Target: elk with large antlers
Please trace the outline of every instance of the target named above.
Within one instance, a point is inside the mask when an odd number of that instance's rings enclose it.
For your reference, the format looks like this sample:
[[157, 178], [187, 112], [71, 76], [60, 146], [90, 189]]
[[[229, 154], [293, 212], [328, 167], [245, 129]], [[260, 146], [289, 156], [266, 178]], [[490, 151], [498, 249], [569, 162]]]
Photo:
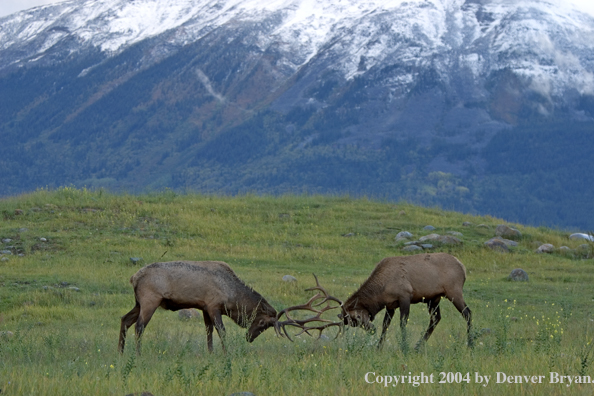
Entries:
[[192, 262], [188, 261], [154, 263], [140, 269], [129, 281], [133, 284], [136, 303], [134, 308], [122, 317], [119, 344], [120, 353], [124, 351], [126, 330], [136, 322], [137, 353], [140, 353], [140, 339], [144, 329], [158, 307], [174, 311], [187, 308], [195, 308], [202, 310], [207, 333], [207, 343], [209, 352], [213, 351], [213, 326], [217, 331], [225, 350], [224, 339], [225, 330], [222, 319], [222, 315], [228, 316], [239, 325], [245, 327], [250, 326], [246, 335], [247, 341], [251, 342], [264, 331], [277, 323], [277, 312], [262, 296], [243, 283], [226, 263], [213, 261]]
[[463, 264], [454, 256], [444, 253], [436, 253], [397, 257], [388, 257], [379, 262], [369, 277], [361, 286], [343, 305], [341, 317], [346, 325], [359, 326], [371, 331], [374, 327], [372, 323], [377, 313], [386, 308], [379, 344], [381, 346], [384, 341], [387, 330], [396, 309], [400, 307], [400, 324], [402, 336], [402, 347], [406, 349], [406, 328], [411, 304], [426, 303], [430, 314], [430, 324], [421, 340], [417, 343], [416, 348], [428, 339], [441, 319], [439, 304], [442, 297], [449, 299], [466, 320], [467, 324], [468, 345], [472, 347], [471, 324], [471, 311], [464, 301], [463, 294], [463, 287], [466, 277], [466, 270]]

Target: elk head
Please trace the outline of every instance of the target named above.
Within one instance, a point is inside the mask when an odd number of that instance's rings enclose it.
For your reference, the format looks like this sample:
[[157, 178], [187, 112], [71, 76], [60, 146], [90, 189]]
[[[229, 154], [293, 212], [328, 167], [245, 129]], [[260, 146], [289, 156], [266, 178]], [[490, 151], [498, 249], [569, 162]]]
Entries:
[[375, 332], [375, 326], [371, 323], [374, 319], [374, 315], [370, 315], [369, 311], [364, 308], [356, 306], [358, 304], [352, 304], [347, 307], [343, 306], [342, 309], [342, 313], [337, 316], [342, 320], [344, 325], [354, 327], [360, 327], [369, 332]]
[[250, 326], [246, 335], [246, 340], [251, 343], [263, 332], [267, 329], [274, 326], [276, 330], [277, 319], [276, 315], [271, 316], [266, 314], [260, 314], [253, 320]]

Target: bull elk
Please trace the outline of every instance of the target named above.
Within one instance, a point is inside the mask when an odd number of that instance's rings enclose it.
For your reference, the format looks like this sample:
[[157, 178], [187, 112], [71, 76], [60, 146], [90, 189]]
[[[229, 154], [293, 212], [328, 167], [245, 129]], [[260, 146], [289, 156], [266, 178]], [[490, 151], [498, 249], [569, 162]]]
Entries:
[[466, 320], [467, 326], [468, 345], [472, 347], [471, 324], [471, 311], [464, 301], [463, 294], [463, 287], [466, 277], [466, 270], [463, 264], [454, 256], [444, 253], [436, 253], [397, 257], [388, 257], [379, 262], [368, 278], [352, 296], [343, 304], [341, 317], [346, 325], [355, 327], [359, 326], [370, 331], [374, 329], [372, 322], [380, 310], [386, 309], [379, 346], [383, 344], [387, 330], [396, 309], [400, 307], [400, 325], [402, 336], [402, 348], [406, 349], [406, 328], [411, 304], [426, 303], [430, 314], [430, 323], [422, 338], [416, 345], [416, 349], [428, 340], [441, 318], [439, 304], [442, 297], [449, 299]]
[[126, 333], [129, 327], [136, 322], [137, 353], [140, 353], [140, 339], [145, 328], [158, 307], [174, 311], [189, 308], [196, 308], [202, 311], [207, 333], [207, 343], [209, 352], [213, 351], [213, 326], [221, 339], [222, 346], [225, 351], [224, 338], [225, 330], [221, 315], [226, 315], [243, 328], [250, 326], [246, 335], [247, 342], [251, 342], [268, 328], [277, 324], [277, 312], [261, 295], [243, 283], [226, 263], [214, 261], [193, 262], [189, 261], [178, 261], [176, 262], [157, 262], [144, 267], [131, 277], [130, 281], [133, 286], [136, 303], [133, 309], [122, 317], [119, 341], [119, 352], [124, 351]]

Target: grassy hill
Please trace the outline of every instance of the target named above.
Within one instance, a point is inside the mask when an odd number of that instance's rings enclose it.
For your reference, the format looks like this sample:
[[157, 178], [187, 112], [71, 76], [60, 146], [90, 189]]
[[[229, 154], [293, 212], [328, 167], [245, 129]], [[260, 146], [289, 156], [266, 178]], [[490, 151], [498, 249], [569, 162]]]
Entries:
[[[365, 382], [365, 373], [376, 372], [374, 376], [434, 374], [434, 384], [399, 384], [405, 394], [592, 394], [592, 384], [549, 384], [549, 372], [573, 376], [594, 375], [591, 365], [592, 354], [594, 281], [593, 261], [572, 253], [537, 254], [533, 251], [544, 242], [577, 250], [582, 242], [569, 240], [567, 232], [513, 225], [523, 233], [518, 246], [509, 253], [497, 253], [484, 246], [502, 220], [411, 206], [344, 197], [310, 196], [263, 197], [250, 195], [234, 197], [178, 195], [170, 191], [146, 195], [112, 195], [104, 192], [64, 188], [53, 191], [44, 190], [0, 201], [0, 235], [2, 251], [10, 250], [0, 260], [0, 390], [7, 395], [107, 395], [121, 395], [148, 391], [156, 395], [203, 394], [227, 395], [245, 390], [258, 395], [337, 395], [384, 394], [390, 391], [381, 384]], [[465, 347], [465, 322], [449, 301], [442, 301], [442, 321], [421, 353], [403, 353], [399, 346], [400, 329], [394, 320], [383, 350], [374, 347], [380, 335], [351, 329], [335, 340], [296, 339], [295, 344], [276, 336], [271, 328], [249, 345], [244, 338], [245, 331], [225, 318], [229, 338], [228, 353], [224, 354], [215, 335], [215, 352], [208, 355], [203, 320], [182, 320], [176, 312], [158, 310], [143, 335], [143, 355], [135, 356], [132, 330], [123, 356], [116, 351], [121, 316], [132, 308], [135, 300], [128, 280], [141, 266], [156, 261], [189, 260], [221, 260], [229, 263], [241, 279], [263, 295], [276, 309], [305, 302], [312, 294], [303, 290], [314, 285], [313, 271], [331, 294], [346, 300], [383, 257], [405, 254], [394, 236], [405, 229], [418, 237], [431, 233], [462, 232], [462, 246], [436, 246], [433, 250], [455, 254], [467, 267], [465, 298], [473, 313], [477, 340], [475, 349]], [[414, 345], [430, 321], [425, 305], [413, 305], [408, 327], [409, 345]], [[497, 371], [512, 375], [544, 375], [544, 384], [495, 384]], [[507, 278], [513, 268], [523, 268], [530, 276], [530, 282], [511, 282]], [[477, 383], [476, 374], [492, 376], [487, 387]], [[286, 273], [298, 278], [296, 284], [280, 281]], [[130, 257], [143, 258], [138, 265], [131, 262]], [[425, 225], [435, 226], [435, 231], [424, 231]], [[383, 317], [381, 313], [374, 323], [379, 327]]]

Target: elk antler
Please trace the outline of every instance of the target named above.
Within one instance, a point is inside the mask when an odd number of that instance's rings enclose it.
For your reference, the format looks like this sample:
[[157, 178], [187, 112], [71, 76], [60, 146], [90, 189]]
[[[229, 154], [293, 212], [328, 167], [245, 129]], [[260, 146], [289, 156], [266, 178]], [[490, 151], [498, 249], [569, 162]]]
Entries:
[[[302, 329], [296, 336], [306, 333], [311, 336], [310, 330], [318, 330], [319, 334], [318, 338], [320, 338], [323, 330], [333, 326], [340, 326], [337, 336], [341, 333], [343, 322], [333, 322], [327, 319], [320, 317], [327, 311], [338, 308], [342, 308], [343, 302], [337, 298], [330, 295], [319, 283], [317, 276], [313, 274], [316, 281], [316, 286], [305, 290], [306, 291], [312, 291], [316, 290], [319, 291], [304, 304], [294, 306], [283, 309], [277, 315], [277, 322], [275, 326], [276, 333], [282, 337], [286, 336], [291, 341], [293, 341], [289, 335], [285, 326], [293, 326]], [[295, 319], [290, 316], [288, 312], [304, 310], [316, 313], [316, 315], [305, 319]], [[313, 323], [320, 322], [321, 324], [314, 326], [307, 326], [308, 323]], [[286, 316], [287, 320], [280, 322], [282, 315]], [[339, 304], [338, 306], [332, 306], [330, 302], [335, 302]], [[322, 301], [314, 305], [314, 302], [322, 298]], [[325, 303], [326, 307], [318, 308]]]

